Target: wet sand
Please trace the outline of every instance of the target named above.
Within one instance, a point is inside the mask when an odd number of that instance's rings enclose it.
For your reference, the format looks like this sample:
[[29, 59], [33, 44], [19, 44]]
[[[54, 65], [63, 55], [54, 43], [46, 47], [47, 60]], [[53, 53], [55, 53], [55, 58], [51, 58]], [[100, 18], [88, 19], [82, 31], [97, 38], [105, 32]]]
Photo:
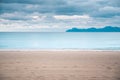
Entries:
[[120, 80], [120, 51], [0, 51], [0, 80]]

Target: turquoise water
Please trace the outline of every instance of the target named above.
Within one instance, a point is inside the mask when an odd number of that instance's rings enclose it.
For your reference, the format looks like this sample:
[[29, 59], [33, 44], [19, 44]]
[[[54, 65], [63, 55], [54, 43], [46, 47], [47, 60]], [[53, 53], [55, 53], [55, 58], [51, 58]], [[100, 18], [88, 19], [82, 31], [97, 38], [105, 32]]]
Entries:
[[120, 33], [97, 33], [99, 32], [89, 33], [90, 32], [86, 33], [48, 33], [32, 32], [0, 32], [0, 49], [73, 49], [90, 50], [120, 50]]

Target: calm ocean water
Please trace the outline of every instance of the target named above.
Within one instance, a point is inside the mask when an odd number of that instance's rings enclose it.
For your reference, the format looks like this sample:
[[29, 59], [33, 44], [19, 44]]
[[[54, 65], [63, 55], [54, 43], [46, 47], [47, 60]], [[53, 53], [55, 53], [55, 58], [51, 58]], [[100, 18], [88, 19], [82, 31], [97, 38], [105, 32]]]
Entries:
[[0, 49], [72, 49], [89, 50], [120, 50], [120, 33], [100, 33], [96, 32], [92, 33], [88, 32], [90, 33], [48, 33], [32, 32], [0, 32]]

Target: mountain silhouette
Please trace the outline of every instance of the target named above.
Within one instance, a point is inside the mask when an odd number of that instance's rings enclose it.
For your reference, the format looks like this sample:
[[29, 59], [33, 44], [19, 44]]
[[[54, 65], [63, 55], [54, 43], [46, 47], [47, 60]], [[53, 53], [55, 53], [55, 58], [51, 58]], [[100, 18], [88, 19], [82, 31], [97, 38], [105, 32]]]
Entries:
[[95, 27], [91, 28], [85, 29], [74, 28], [66, 30], [66, 32], [120, 32], [120, 27], [114, 27], [110, 26], [106, 26], [103, 28], [93, 28]]

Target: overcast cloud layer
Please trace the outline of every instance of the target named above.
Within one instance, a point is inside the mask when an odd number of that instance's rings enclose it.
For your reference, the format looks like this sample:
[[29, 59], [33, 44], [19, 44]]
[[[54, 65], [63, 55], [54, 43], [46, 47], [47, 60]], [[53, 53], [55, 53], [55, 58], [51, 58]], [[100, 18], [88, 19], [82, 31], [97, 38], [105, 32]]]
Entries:
[[120, 1], [118, 0], [0, 0], [0, 31], [7, 31], [20, 30], [24, 31], [28, 30], [41, 31], [60, 31], [60, 32], [72, 27], [84, 28], [93, 27], [102, 27], [110, 25], [113, 26], [120, 26], [120, 21], [119, 23], [120, 17]]

